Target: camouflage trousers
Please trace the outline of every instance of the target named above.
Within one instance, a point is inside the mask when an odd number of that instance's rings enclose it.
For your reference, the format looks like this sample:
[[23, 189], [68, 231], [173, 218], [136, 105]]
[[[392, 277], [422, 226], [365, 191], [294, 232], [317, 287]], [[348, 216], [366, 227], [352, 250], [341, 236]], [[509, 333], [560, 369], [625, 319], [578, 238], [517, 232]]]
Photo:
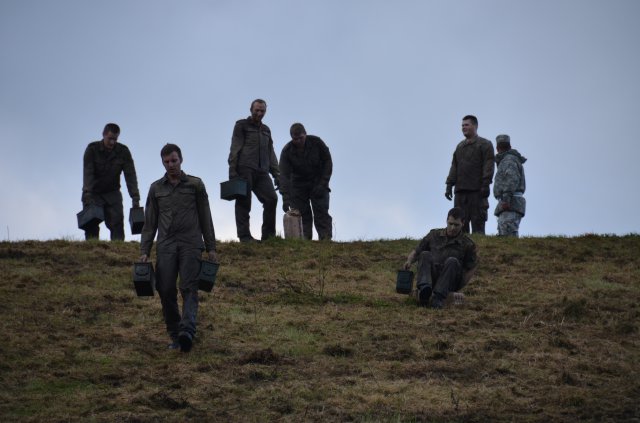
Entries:
[[519, 237], [519, 226], [522, 216], [520, 213], [512, 211], [503, 211], [498, 217], [498, 236], [508, 236]]

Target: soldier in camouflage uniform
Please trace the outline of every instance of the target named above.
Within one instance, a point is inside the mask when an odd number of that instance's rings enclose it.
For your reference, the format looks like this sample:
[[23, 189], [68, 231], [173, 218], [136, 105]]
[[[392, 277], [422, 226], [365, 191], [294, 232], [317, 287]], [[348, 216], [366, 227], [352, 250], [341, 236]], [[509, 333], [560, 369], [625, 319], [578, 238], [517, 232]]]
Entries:
[[527, 159], [520, 154], [517, 150], [511, 148], [510, 139], [509, 135], [499, 135], [496, 139], [496, 149], [498, 154], [495, 157], [497, 168], [493, 190], [494, 196], [498, 201], [494, 214], [497, 216], [498, 224], [498, 236], [519, 236], [519, 226], [521, 219], [525, 214], [526, 206], [526, 201], [523, 195], [526, 189], [525, 176], [523, 166]]
[[332, 218], [329, 214], [330, 191], [329, 184], [332, 172], [332, 160], [330, 152], [323, 140], [313, 135], [307, 135], [304, 126], [300, 123], [294, 123], [290, 129], [291, 141], [284, 146], [280, 158], [281, 185], [280, 189], [283, 199], [283, 209], [286, 213], [291, 207], [300, 211], [302, 217], [303, 233], [306, 239], [312, 239], [312, 227], [314, 222], [320, 240], [332, 240]]
[[[110, 230], [111, 240], [124, 240], [124, 222], [123, 199], [120, 190], [120, 175], [124, 173], [128, 191], [134, 208], [139, 206], [140, 197], [134, 163], [129, 149], [123, 144], [117, 142], [120, 131], [118, 124], [110, 123], [104, 127], [102, 140], [90, 143], [85, 150], [83, 161], [83, 180], [82, 199], [83, 207], [93, 204], [103, 207], [106, 227]], [[85, 230], [85, 239], [99, 238], [99, 224], [95, 224]]]
[[[166, 172], [162, 178], [152, 183], [147, 197], [144, 226], [142, 231], [140, 247], [141, 253], [140, 261], [144, 262], [148, 260], [156, 233], [158, 233], [157, 246], [156, 287], [161, 300], [166, 327], [171, 340], [170, 349], [180, 348], [184, 353], [190, 351], [196, 331], [196, 317], [198, 309], [198, 277], [202, 252], [206, 249], [210, 261], [217, 262], [215, 234], [205, 185], [200, 178], [188, 175], [181, 170], [182, 156], [180, 148], [174, 144], [166, 144], [161, 151], [161, 156]], [[180, 290], [183, 301], [182, 316], [179, 311], [176, 286], [178, 275], [180, 276]]]
[[472, 115], [468, 115], [463, 118], [462, 125], [462, 132], [466, 139], [459, 143], [454, 151], [449, 174], [446, 180], [446, 188], [445, 197], [450, 201], [453, 196], [453, 187], [455, 187], [455, 193], [454, 206], [463, 208], [466, 218], [463, 230], [468, 233], [470, 223], [473, 233], [484, 234], [488, 207], [488, 198], [490, 194], [490, 186], [494, 172], [494, 156], [493, 147], [490, 141], [477, 135], [478, 119]]
[[447, 218], [447, 227], [443, 229], [433, 229], [424, 237], [416, 248], [410, 253], [404, 266], [407, 271], [414, 262], [418, 261], [417, 273], [418, 304], [424, 307], [428, 306], [432, 293], [431, 307], [437, 309], [442, 308], [449, 292], [457, 292], [466, 286], [475, 271], [478, 262], [475, 243], [463, 232], [464, 210], [454, 206], [449, 212]]
[[[252, 191], [263, 205], [262, 241], [275, 236], [277, 197], [275, 190], [279, 188], [279, 167], [273, 144], [270, 128], [262, 122], [267, 106], [265, 101], [261, 99], [255, 99], [250, 106], [251, 116], [237, 121], [234, 127], [228, 161], [229, 167], [229, 179], [241, 177], [247, 181], [250, 193]], [[245, 197], [235, 200], [235, 215], [237, 231], [237, 235], [241, 242], [255, 242], [250, 230], [251, 193]], [[273, 184], [270, 177], [269, 172], [273, 177]]]

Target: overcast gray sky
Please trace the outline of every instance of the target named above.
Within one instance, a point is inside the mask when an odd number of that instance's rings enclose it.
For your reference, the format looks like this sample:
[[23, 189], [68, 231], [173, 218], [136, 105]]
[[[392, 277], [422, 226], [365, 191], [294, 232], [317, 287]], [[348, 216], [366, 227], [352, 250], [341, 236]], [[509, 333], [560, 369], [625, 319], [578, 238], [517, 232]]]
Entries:
[[[285, 1], [48, 0], [0, 0], [0, 135], [3, 163], [0, 167], [0, 240], [83, 238], [74, 215], [81, 209], [82, 157], [87, 143], [100, 139], [105, 122], [117, 122], [122, 128], [120, 139], [132, 151], [144, 202], [150, 184], [165, 173], [158, 152], [167, 141], [179, 144], [184, 152], [183, 170], [204, 180], [208, 190], [218, 239], [236, 239], [233, 204], [219, 199], [219, 183], [227, 178], [230, 140], [235, 121], [248, 116], [250, 102], [259, 96], [269, 104], [264, 122], [272, 128], [277, 156], [288, 140], [288, 127], [297, 120], [305, 124], [308, 133], [320, 136], [329, 146], [334, 160], [331, 206], [337, 241], [423, 236], [429, 228], [443, 226], [450, 203], [443, 195], [452, 153], [461, 136], [461, 117], [472, 113], [479, 118], [479, 135], [493, 141], [499, 133], [510, 133], [513, 144], [526, 158], [528, 212], [521, 224], [521, 234], [534, 236], [594, 233], [639, 233], [639, 145], [633, 129], [640, 112], [640, 25], [640, 0], [551, 0], [529, 1], [501, 0], [404, 1], [364, 0]], [[255, 200], [251, 219], [254, 236], [260, 236], [261, 207]], [[487, 233], [496, 234], [495, 217], [489, 216]], [[131, 205], [123, 183], [126, 209]], [[277, 227], [282, 232], [280, 202]], [[101, 239], [109, 235], [102, 225]]]

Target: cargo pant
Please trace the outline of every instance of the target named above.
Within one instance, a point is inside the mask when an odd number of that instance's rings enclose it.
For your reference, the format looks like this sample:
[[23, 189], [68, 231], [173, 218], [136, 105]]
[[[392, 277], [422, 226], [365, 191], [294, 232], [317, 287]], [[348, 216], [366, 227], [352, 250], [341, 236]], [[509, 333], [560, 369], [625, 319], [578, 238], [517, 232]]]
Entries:
[[328, 214], [330, 199], [330, 194], [329, 190], [323, 191], [322, 195], [312, 196], [313, 184], [300, 185], [293, 186], [291, 190], [291, 207], [299, 210], [302, 216], [303, 232], [305, 239], [311, 240], [314, 223], [320, 240], [332, 240], [332, 217]]
[[[159, 250], [157, 254], [156, 275], [156, 288], [160, 297], [167, 331], [172, 340], [176, 341], [181, 332], [185, 332], [193, 338], [196, 332], [196, 322], [198, 307], [198, 283], [197, 279], [200, 268], [200, 258], [203, 251], [199, 248], [179, 246], [174, 250]], [[180, 277], [179, 289], [182, 297], [182, 315], [179, 309], [177, 297], [177, 277]]]
[[485, 234], [485, 225], [488, 215], [487, 211], [489, 206], [487, 198], [483, 198], [480, 191], [456, 191], [454, 199], [454, 206], [462, 208], [465, 214], [465, 221], [463, 226], [463, 230], [465, 233], [469, 233], [469, 225], [471, 224], [472, 233]]
[[431, 252], [425, 251], [420, 254], [417, 267], [418, 272], [417, 279], [417, 286], [418, 290], [425, 286], [432, 286], [432, 292], [442, 298], [446, 298], [449, 292], [456, 292], [463, 288], [464, 284], [462, 266], [460, 262], [457, 258], [451, 257], [445, 259], [444, 264], [435, 263]]
[[[116, 191], [105, 194], [92, 194], [90, 199], [83, 196], [83, 208], [90, 204], [94, 204], [103, 207], [106, 227], [110, 230], [110, 238], [112, 241], [117, 240], [124, 240], [124, 221], [123, 198], [120, 191]], [[91, 224], [85, 231], [85, 239], [99, 239], [99, 224]]]
[[252, 199], [251, 192], [254, 193], [263, 206], [262, 240], [275, 236], [276, 232], [275, 228], [276, 224], [276, 210], [278, 198], [274, 188], [272, 180], [268, 173], [263, 172], [242, 166], [238, 168], [238, 175], [247, 181], [249, 193], [246, 197], [235, 200], [235, 215], [237, 231], [237, 235], [240, 240], [248, 239], [252, 237], [250, 230], [250, 214]]
[[499, 214], [498, 219], [498, 236], [508, 236], [519, 237], [519, 226], [522, 216], [520, 213], [513, 211], [504, 211]]

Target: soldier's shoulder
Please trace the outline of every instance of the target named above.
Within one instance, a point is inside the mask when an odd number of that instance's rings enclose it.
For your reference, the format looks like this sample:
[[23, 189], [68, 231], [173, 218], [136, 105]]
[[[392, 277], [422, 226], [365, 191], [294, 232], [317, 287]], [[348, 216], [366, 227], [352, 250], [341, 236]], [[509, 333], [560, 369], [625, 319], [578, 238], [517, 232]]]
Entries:
[[468, 234], [464, 233], [463, 232], [461, 239], [462, 242], [467, 246], [475, 248], [476, 244], [475, 243]]
[[87, 149], [92, 149], [99, 148], [99, 147], [102, 142], [103, 141], [92, 141], [87, 145]]
[[482, 137], [479, 137], [478, 135], [477, 139], [479, 143], [480, 144], [486, 146], [491, 146], [491, 148], [493, 148], [492, 145], [493, 145], [491, 141]]
[[197, 184], [201, 184], [203, 183], [201, 178], [193, 175], [185, 174], [185, 175], [189, 182]]

